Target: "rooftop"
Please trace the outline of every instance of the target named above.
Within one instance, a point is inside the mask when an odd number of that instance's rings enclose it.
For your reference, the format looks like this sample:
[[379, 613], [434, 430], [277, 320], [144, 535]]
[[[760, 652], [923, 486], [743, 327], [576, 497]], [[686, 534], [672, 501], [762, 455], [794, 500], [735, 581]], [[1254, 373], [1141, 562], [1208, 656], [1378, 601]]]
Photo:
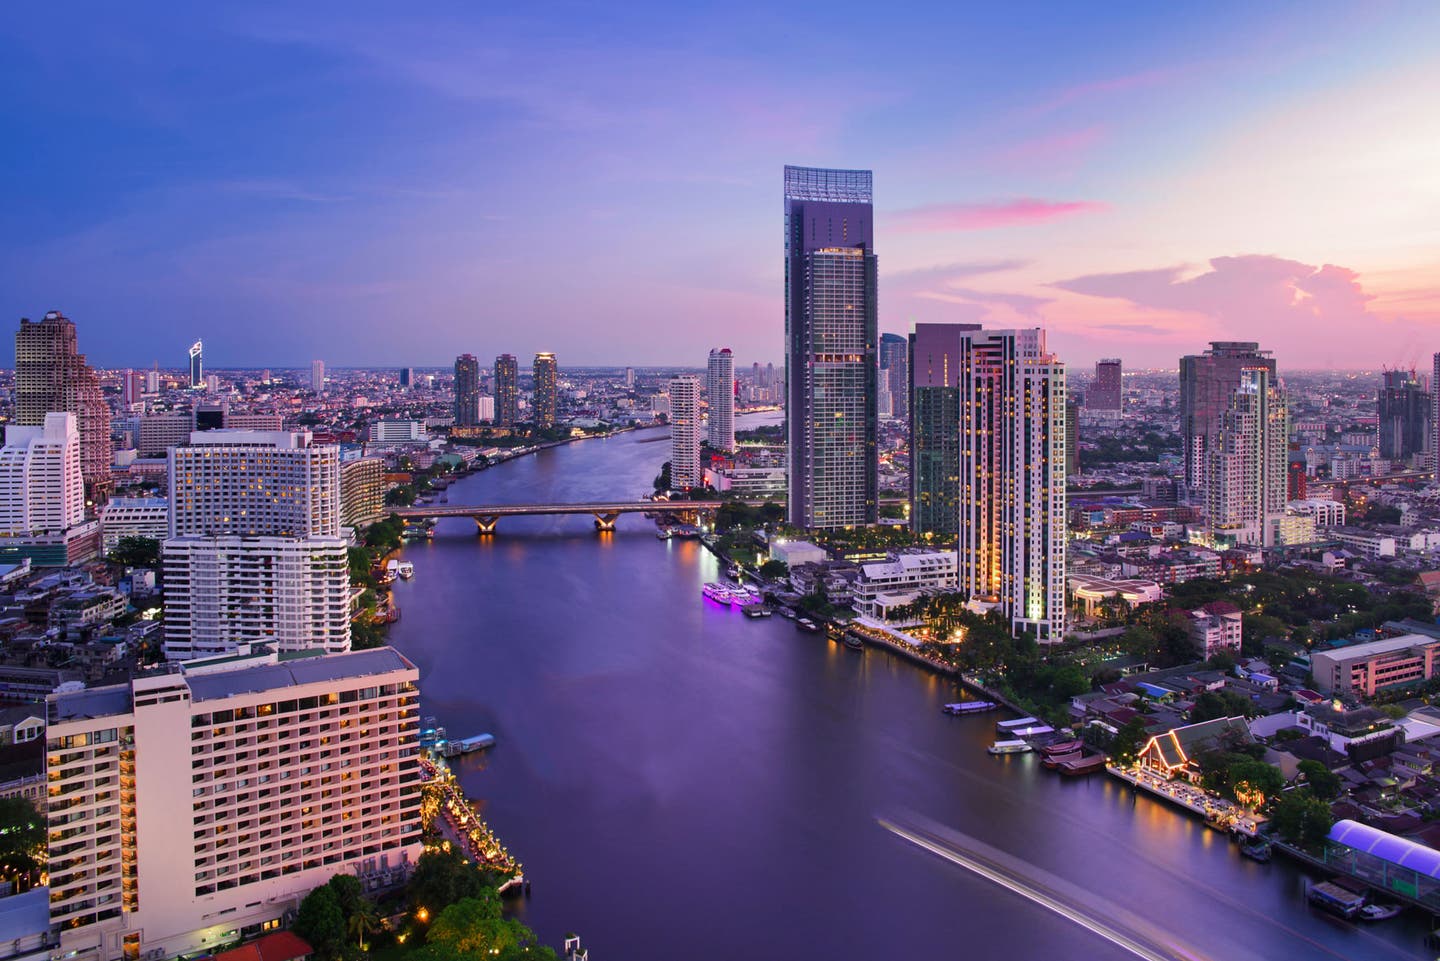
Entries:
[[1397, 866], [1405, 867], [1440, 881], [1440, 851], [1417, 843], [1411, 840], [1350, 820], [1342, 820], [1334, 824], [1328, 836], [1329, 841], [1363, 851]]

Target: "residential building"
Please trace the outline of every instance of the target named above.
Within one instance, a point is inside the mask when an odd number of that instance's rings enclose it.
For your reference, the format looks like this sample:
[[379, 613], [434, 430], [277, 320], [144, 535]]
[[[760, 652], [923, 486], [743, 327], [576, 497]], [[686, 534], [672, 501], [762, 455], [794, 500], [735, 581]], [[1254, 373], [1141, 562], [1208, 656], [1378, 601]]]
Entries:
[[122, 538], [139, 537], [162, 541], [168, 536], [169, 524], [169, 503], [166, 498], [156, 497], [111, 498], [100, 510], [99, 517], [103, 550], [107, 554], [114, 550]]
[[718, 451], [731, 452], [735, 450], [734, 412], [735, 382], [732, 351], [728, 348], [710, 351], [708, 358], [706, 392], [708, 404], [708, 445]]
[[889, 608], [910, 603], [922, 594], [936, 592], [953, 592], [957, 584], [957, 554], [953, 551], [913, 550], [890, 555], [885, 561], [860, 563], [860, 575], [854, 586], [854, 610], [865, 616], [883, 618]]
[[919, 323], [909, 337], [907, 362], [911, 449], [911, 530], [946, 544], [958, 537], [961, 508], [960, 460], [962, 447], [960, 383], [962, 363], [965, 355], [964, 333], [981, 329], [979, 325]]
[[1196, 610], [1189, 611], [1186, 615], [1191, 639], [1201, 657], [1207, 660], [1224, 649], [1238, 655], [1242, 642], [1242, 611], [1229, 601], [1217, 600], [1206, 604]]
[[14, 423], [20, 426], [42, 427], [49, 413], [68, 412], [76, 416], [80, 435], [81, 463], [86, 495], [97, 503], [104, 500], [111, 488], [110, 470], [112, 461], [111, 412], [103, 394], [97, 373], [79, 352], [75, 325], [57, 311], [48, 311], [38, 324], [22, 317], [16, 338], [15, 401]]
[[1067, 398], [1065, 409], [1065, 474], [1067, 478], [1081, 475], [1079, 435], [1079, 405], [1072, 399]]
[[410, 389], [414, 387], [414, 372], [412, 367], [404, 367], [399, 370], [398, 377], [398, 383], [401, 388]]
[[1440, 470], [1440, 351], [1432, 354], [1431, 403], [1431, 432], [1430, 443], [1432, 468]]
[[311, 391], [317, 394], [323, 393], [325, 389], [325, 365], [323, 360], [312, 360], [310, 376], [310, 387]]
[[496, 358], [494, 370], [495, 382], [495, 423], [499, 426], [513, 426], [519, 421], [518, 362], [512, 354], [502, 354]]
[[170, 536], [201, 535], [278, 536], [285, 537], [338, 536], [340, 515], [339, 446], [314, 443], [310, 432], [273, 432], [226, 430], [192, 433], [190, 445], [169, 449], [169, 498], [172, 509]]
[[789, 469], [787, 510], [789, 523], [801, 528], [839, 528], [876, 523], [878, 514], [877, 411], [877, 263], [873, 241], [871, 171], [784, 167], [785, 216], [786, 416]]
[[362, 457], [343, 463], [340, 469], [341, 501], [341, 525], [348, 527], [364, 526], [382, 519], [385, 515], [384, 497], [386, 488], [384, 459], [379, 457]]
[[1378, 434], [1380, 456], [1392, 460], [1405, 460], [1414, 455], [1428, 453], [1432, 426], [1431, 421], [1434, 399], [1430, 392], [1424, 390], [1413, 369], [1407, 370], [1384, 370], [1377, 400]]
[[555, 354], [548, 352], [540, 352], [535, 355], [532, 369], [534, 402], [534, 420], [537, 428], [545, 429], [555, 426], [557, 416], [558, 384], [558, 366]]
[[203, 342], [199, 338], [188, 348], [189, 385], [190, 389], [201, 389], [204, 385], [203, 360]]
[[1268, 351], [1260, 351], [1258, 342], [1211, 342], [1210, 349], [1201, 354], [1180, 358], [1180, 426], [1184, 449], [1184, 480], [1192, 499], [1203, 503], [1210, 451], [1217, 447], [1222, 417], [1230, 410], [1234, 394], [1240, 385], [1242, 371], [1257, 368], [1268, 370], [1273, 383], [1275, 376], [1275, 362]]
[[1085, 395], [1085, 405], [1090, 410], [1120, 411], [1123, 405], [1122, 390], [1122, 361], [1117, 358], [1098, 360], [1095, 366], [1095, 378]]
[[137, 454], [142, 457], [164, 456], [169, 448], [186, 444], [191, 433], [197, 429], [192, 414], [184, 411], [167, 411], [141, 415], [139, 419], [135, 442]]
[[890, 415], [897, 420], [909, 419], [910, 389], [909, 359], [910, 353], [908, 338], [894, 333], [885, 333], [880, 336], [879, 351], [881, 375], [878, 388], [883, 399], [888, 397]]
[[469, 353], [458, 356], [454, 366], [454, 391], [455, 395], [454, 422], [455, 426], [474, 426], [479, 423], [478, 410], [478, 400], [480, 392], [479, 379], [479, 362], [475, 356]]
[[786, 492], [786, 470], [782, 467], [761, 467], [732, 466], [720, 468], [705, 468], [704, 473], [705, 484], [720, 492], [732, 492], [745, 499], [784, 499]]
[[692, 375], [678, 375], [669, 379], [671, 450], [671, 489], [686, 490], [699, 486], [702, 479], [700, 456], [700, 380]]
[[49, 412], [39, 426], [10, 425], [5, 428], [5, 445], [0, 450], [0, 536], [19, 536], [42, 533], [61, 534], [83, 523], [85, 518], [85, 493], [82, 466], [82, 440], [76, 414], [67, 412]]
[[1286, 506], [1290, 510], [1313, 517], [1318, 527], [1332, 527], [1343, 526], [1346, 521], [1346, 507], [1343, 501], [1316, 498], [1316, 499], [1291, 500]]
[[1353, 695], [1370, 698], [1386, 688], [1422, 683], [1434, 677], [1440, 658], [1440, 639], [1421, 634], [1407, 635], [1339, 648], [1312, 652], [1310, 659], [1316, 690], [1327, 695]]
[[370, 423], [368, 427], [369, 442], [373, 444], [401, 444], [424, 443], [429, 439], [424, 421], [404, 419], [380, 419]]
[[50, 925], [60, 933], [59, 954], [103, 961], [210, 953], [243, 936], [285, 924], [306, 894], [338, 873], [357, 876], [366, 889], [394, 883], [406, 875], [422, 851], [416, 667], [391, 648], [326, 656], [247, 653], [136, 678], [128, 683], [48, 697], [49, 877]]
[[1230, 406], [1220, 417], [1206, 447], [1205, 506], [1210, 545], [1240, 543], [1274, 547], [1272, 519], [1283, 516], [1288, 494], [1288, 408], [1284, 390], [1274, 382], [1272, 371], [1262, 366], [1241, 371], [1241, 381], [1231, 396]]
[[1344, 527], [1327, 527], [1317, 531], [1317, 536], [1323, 539], [1336, 541], [1344, 547], [1368, 559], [1397, 556], [1397, 541], [1393, 535], [1364, 528], [1342, 526]]

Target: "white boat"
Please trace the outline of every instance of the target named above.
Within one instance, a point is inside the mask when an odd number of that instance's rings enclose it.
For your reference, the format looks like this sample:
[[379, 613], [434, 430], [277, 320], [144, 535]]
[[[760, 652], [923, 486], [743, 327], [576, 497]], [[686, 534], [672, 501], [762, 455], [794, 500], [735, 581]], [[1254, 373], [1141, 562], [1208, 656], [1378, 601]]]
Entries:
[[407, 580], [413, 578], [415, 572], [413, 564], [407, 561], [403, 561], [398, 564], [397, 572], [399, 577]]
[[385, 569], [392, 577], [398, 575], [399, 561], [395, 559], [391, 559], [386, 564]]
[[1012, 740], [997, 740], [986, 750], [993, 755], [1017, 754], [1032, 751], [1031, 745], [1024, 741], [1011, 739]]
[[732, 599], [731, 591], [725, 585], [713, 582], [704, 584], [702, 592], [705, 596], [722, 604], [730, 604]]
[[996, 723], [996, 734], [1008, 734], [1017, 729], [1037, 725], [1042, 723], [1038, 718], [1028, 716], [1011, 720]]
[[1395, 917], [1402, 911], [1401, 906], [1394, 904], [1386, 904], [1368, 903], [1360, 909], [1360, 917], [1367, 921], [1379, 921]]

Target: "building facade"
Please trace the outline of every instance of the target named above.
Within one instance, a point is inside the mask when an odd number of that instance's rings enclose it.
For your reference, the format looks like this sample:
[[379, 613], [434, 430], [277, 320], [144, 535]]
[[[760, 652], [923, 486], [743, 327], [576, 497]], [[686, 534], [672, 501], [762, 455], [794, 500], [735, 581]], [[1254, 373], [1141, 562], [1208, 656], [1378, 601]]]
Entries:
[[479, 423], [478, 412], [478, 400], [480, 391], [479, 374], [479, 362], [475, 356], [467, 353], [457, 357], [454, 367], [454, 425], [459, 426], [474, 426]]
[[423, 443], [427, 441], [428, 435], [423, 421], [404, 419], [379, 419], [368, 424], [368, 439], [371, 444], [402, 444]]
[[76, 415], [81, 439], [81, 462], [86, 494], [96, 502], [103, 501], [111, 489], [110, 469], [112, 461], [111, 414], [95, 370], [88, 365], [84, 355], [79, 353], [75, 325], [57, 311], [49, 311], [38, 324], [22, 317], [16, 337], [15, 423], [21, 426], [43, 427], [47, 413], [68, 412]]
[[386, 489], [384, 459], [379, 457], [362, 457], [341, 464], [340, 474], [341, 494], [341, 525], [349, 527], [364, 526], [382, 519], [385, 515], [384, 497]]
[[876, 523], [878, 514], [877, 411], [878, 350], [877, 263], [874, 249], [871, 171], [784, 167], [785, 216], [786, 417], [789, 469], [787, 514], [790, 525], [807, 528], [839, 528]]
[[189, 388], [194, 389], [200, 389], [204, 387], [203, 353], [203, 341], [198, 339], [188, 348]]
[[1210, 544], [1214, 545], [1227, 542], [1274, 546], [1272, 519], [1284, 516], [1288, 494], [1288, 408], [1284, 390], [1274, 382], [1274, 372], [1264, 367], [1242, 370], [1240, 383], [1232, 394], [1230, 406], [1220, 417], [1206, 451], [1205, 506]]
[[170, 536], [217, 535], [298, 537], [339, 535], [340, 517], [339, 446], [314, 443], [310, 432], [272, 432], [229, 430], [192, 433], [190, 445], [169, 449], [169, 499], [172, 511]]
[[514, 426], [519, 420], [518, 361], [511, 353], [497, 356], [494, 369], [495, 375], [495, 423], [499, 426]]
[[76, 415], [68, 412], [46, 413], [41, 426], [8, 426], [5, 430], [5, 444], [0, 450], [0, 536], [11, 537], [42, 533], [61, 534], [82, 524], [85, 518], [85, 495], [82, 466], [82, 440]]
[[158, 497], [125, 497], [110, 499], [101, 509], [99, 516], [103, 549], [107, 554], [115, 549], [123, 537], [141, 537], [162, 542], [168, 535], [169, 519], [169, 504], [167, 499]]
[[554, 427], [556, 423], [558, 394], [558, 365], [555, 354], [548, 352], [540, 352], [535, 355], [532, 369], [534, 404], [534, 420], [536, 427], [541, 429]]
[[103, 961], [209, 953], [240, 937], [281, 925], [308, 892], [337, 873], [354, 874], [369, 889], [405, 876], [421, 854], [421, 775], [418, 765], [418, 710], [415, 666], [390, 647], [327, 657], [263, 654], [188, 665], [176, 671], [136, 678], [130, 683], [50, 696], [47, 737], [50, 923], [60, 934], [61, 954]]
[[963, 333], [980, 330], [979, 325], [920, 323], [909, 337], [908, 384], [911, 446], [911, 527], [916, 533], [944, 543], [953, 542], [959, 533], [960, 501], [961, 402], [959, 388], [961, 368], [965, 353]]
[[1432, 427], [1431, 420], [1434, 403], [1432, 394], [1424, 390], [1413, 369], [1407, 370], [1384, 370], [1377, 400], [1378, 432], [1379, 450], [1381, 457], [1393, 460], [1406, 460], [1413, 456], [1428, 453]]
[[678, 375], [669, 380], [671, 447], [671, 488], [678, 490], [686, 490], [699, 486], [702, 479], [700, 456], [701, 429], [700, 424], [700, 399], [701, 387], [699, 379], [692, 375]]
[[1311, 652], [1311, 670], [1317, 690], [1328, 695], [1352, 695], [1370, 697], [1387, 688], [1420, 683], [1434, 678], [1440, 659], [1440, 640], [1420, 634], [1412, 634], [1332, 650]]
[[1187, 623], [1191, 639], [1201, 657], [1208, 659], [1223, 650], [1238, 654], [1242, 643], [1242, 613], [1238, 607], [1226, 601], [1214, 601], [1186, 613]]
[[708, 359], [706, 391], [708, 403], [707, 437], [709, 446], [718, 451], [731, 452], [735, 450], [734, 416], [735, 384], [733, 355], [729, 347], [710, 351]]
[[1234, 392], [1239, 388], [1242, 371], [1257, 368], [1268, 370], [1273, 382], [1276, 370], [1274, 359], [1255, 342], [1212, 342], [1209, 351], [1180, 358], [1180, 425], [1184, 451], [1185, 480], [1188, 494], [1194, 501], [1203, 503], [1209, 452], [1217, 446], [1222, 416], [1230, 409]]
[[1117, 358], [1098, 360], [1095, 366], [1095, 377], [1084, 398], [1087, 409], [1097, 410], [1118, 411], [1123, 407], [1122, 362]]
[[319, 394], [324, 392], [326, 379], [325, 367], [324, 360], [312, 360], [310, 374], [310, 388], [312, 392]]
[[888, 395], [890, 414], [896, 420], [908, 420], [910, 399], [909, 352], [908, 339], [898, 334], [886, 333], [880, 336], [879, 348], [880, 370], [879, 390]]

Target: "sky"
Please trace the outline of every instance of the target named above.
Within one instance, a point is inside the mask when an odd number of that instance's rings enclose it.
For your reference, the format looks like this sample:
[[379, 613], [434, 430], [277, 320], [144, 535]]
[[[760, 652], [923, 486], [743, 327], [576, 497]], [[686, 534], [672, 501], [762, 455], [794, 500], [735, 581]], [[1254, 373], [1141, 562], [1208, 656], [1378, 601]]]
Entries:
[[1260, 340], [1284, 368], [1426, 366], [1440, 335], [1440, 4], [1416, 3], [699, 4], [257, 3], [28, 4], [9, 10], [0, 25], [0, 288], [12, 324], [57, 308], [77, 323], [82, 349], [100, 366], [182, 366], [189, 342], [203, 337], [208, 366], [445, 365], [457, 354], [557, 352], [561, 365], [702, 364], [710, 347], [731, 346], [740, 364], [783, 360], [783, 164], [873, 169], [882, 330], [906, 333], [914, 322], [980, 322], [993, 327], [1045, 326], [1053, 352], [1078, 369], [1117, 355], [1130, 367], [1170, 367], [1215, 339]]

